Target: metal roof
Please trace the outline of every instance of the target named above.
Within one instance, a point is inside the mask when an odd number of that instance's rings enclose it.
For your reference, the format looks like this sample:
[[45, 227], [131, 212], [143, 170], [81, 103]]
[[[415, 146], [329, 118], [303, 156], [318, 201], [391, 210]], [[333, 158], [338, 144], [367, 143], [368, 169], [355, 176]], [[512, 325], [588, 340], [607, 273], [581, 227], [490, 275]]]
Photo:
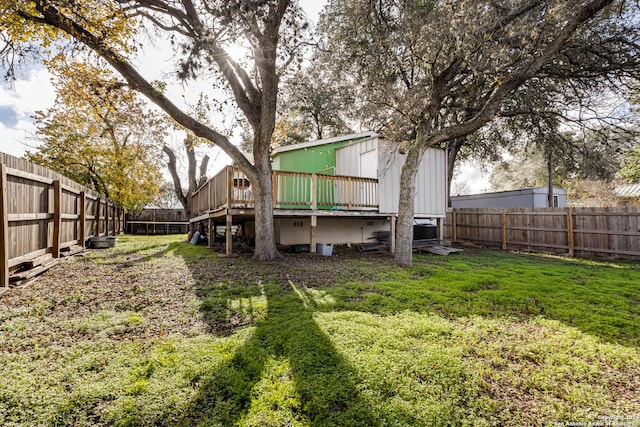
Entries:
[[287, 151], [297, 150], [298, 149], [309, 148], [326, 144], [348, 140], [355, 139], [370, 137], [375, 137], [379, 135], [371, 131], [365, 132], [359, 133], [339, 136], [320, 140], [312, 141], [296, 144], [281, 146], [272, 151], [272, 155]]
[[615, 195], [619, 197], [636, 197], [640, 196], [640, 183], [635, 183], [637, 184], [632, 184], [615, 187], [614, 191]]

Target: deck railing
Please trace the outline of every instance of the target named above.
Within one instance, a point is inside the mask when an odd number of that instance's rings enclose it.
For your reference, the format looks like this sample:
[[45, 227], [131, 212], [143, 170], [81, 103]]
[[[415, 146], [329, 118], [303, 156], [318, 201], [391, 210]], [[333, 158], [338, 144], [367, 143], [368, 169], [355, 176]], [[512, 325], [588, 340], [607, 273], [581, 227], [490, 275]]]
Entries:
[[[361, 210], [376, 210], [378, 206], [378, 179], [333, 175], [316, 174], [300, 172], [280, 171], [273, 171], [272, 181], [274, 207], [280, 209], [306, 209]], [[192, 195], [192, 215], [197, 216], [224, 208], [252, 208], [254, 204], [252, 187], [246, 175], [238, 168], [229, 166], [225, 168], [209, 180]]]

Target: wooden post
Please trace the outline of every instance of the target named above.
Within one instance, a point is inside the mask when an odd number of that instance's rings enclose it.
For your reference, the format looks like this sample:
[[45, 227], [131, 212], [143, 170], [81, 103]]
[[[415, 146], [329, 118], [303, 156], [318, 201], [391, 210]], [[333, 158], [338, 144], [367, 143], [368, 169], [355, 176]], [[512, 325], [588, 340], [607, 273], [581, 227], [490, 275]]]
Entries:
[[272, 200], [273, 208], [277, 208], [278, 184], [278, 178], [277, 173], [276, 171], [272, 171]]
[[110, 208], [110, 201], [107, 199], [105, 203], [105, 235], [110, 235], [110, 225], [113, 221], [112, 222], [113, 213]]
[[231, 166], [227, 168], [228, 173], [227, 186], [227, 208], [230, 209], [233, 207], [233, 200], [234, 180], [233, 182], [234, 174], [234, 167]]
[[226, 219], [226, 231], [225, 229], [226, 247], [225, 252], [227, 256], [233, 255], [232, 254], [232, 215], [228, 213], [227, 212]]
[[389, 238], [390, 250], [391, 253], [395, 253], [396, 233], [396, 217], [397, 216], [393, 215], [390, 218], [390, 234]]
[[567, 236], [568, 250], [569, 256], [574, 256], [575, 248], [573, 228], [573, 217], [572, 219], [573, 213], [572, 208], [567, 208]]
[[100, 225], [101, 218], [100, 220], [101, 208], [101, 199], [99, 196], [96, 201], [96, 205], [95, 224], [95, 234], [94, 234], [97, 238], [100, 234], [101, 224]]
[[211, 249], [214, 238], [212, 231], [212, 219], [210, 216], [208, 219], [208, 243], [207, 245], [209, 249], [210, 247]]
[[311, 215], [310, 237], [310, 253], [316, 253], [317, 234], [317, 215]]
[[436, 223], [437, 229], [437, 235], [438, 239], [443, 240], [445, 239], [444, 222], [444, 218], [438, 218], [436, 219], [437, 225]]
[[457, 237], [457, 212], [455, 208], [453, 208], [452, 211], [452, 241], [455, 242], [458, 240]]
[[54, 210], [53, 215], [53, 231], [52, 254], [53, 258], [60, 258], [60, 244], [61, 222], [61, 184], [59, 180], [55, 180], [53, 183], [53, 206]]
[[351, 177], [348, 177], [347, 182], [347, 204], [348, 202], [347, 209], [350, 210], [351, 210], [352, 206], [352, 190], [351, 185], [352, 187], [352, 182]]
[[8, 205], [8, 191], [6, 165], [0, 163], [0, 246], [0, 288], [9, 288], [9, 249], [8, 242], [9, 238]]
[[79, 205], [80, 203], [79, 210], [79, 231], [78, 235], [79, 245], [84, 248], [85, 247], [86, 233], [85, 229], [86, 225], [86, 194], [83, 190], [79, 195]]
[[314, 173], [311, 178], [310, 188], [311, 194], [310, 193], [311, 203], [310, 207], [313, 211], [317, 209], [317, 175]]
[[507, 248], [507, 227], [506, 216], [506, 212], [504, 209], [501, 214], [502, 232], [502, 250], [506, 250]]
[[114, 202], [112, 209], [113, 216], [112, 217], [112, 226], [113, 236], [116, 236], [118, 233], [117, 226], [116, 228], [117, 222], [117, 215], [118, 209]]

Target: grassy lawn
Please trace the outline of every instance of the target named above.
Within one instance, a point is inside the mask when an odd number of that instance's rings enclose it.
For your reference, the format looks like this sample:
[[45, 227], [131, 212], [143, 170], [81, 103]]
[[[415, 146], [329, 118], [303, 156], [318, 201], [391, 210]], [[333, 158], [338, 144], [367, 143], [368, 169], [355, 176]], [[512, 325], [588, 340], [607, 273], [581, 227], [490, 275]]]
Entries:
[[122, 237], [114, 249], [93, 251], [59, 264], [30, 286], [0, 295], [0, 425], [80, 425], [331, 426], [566, 425], [570, 422], [626, 421], [626, 425], [640, 425], [640, 264], [581, 260], [471, 249], [449, 257], [416, 256], [413, 268], [396, 268], [390, 258], [341, 252], [332, 258], [301, 254], [285, 255], [283, 262], [257, 263], [249, 258], [221, 259], [204, 247], [191, 247], [179, 237]]

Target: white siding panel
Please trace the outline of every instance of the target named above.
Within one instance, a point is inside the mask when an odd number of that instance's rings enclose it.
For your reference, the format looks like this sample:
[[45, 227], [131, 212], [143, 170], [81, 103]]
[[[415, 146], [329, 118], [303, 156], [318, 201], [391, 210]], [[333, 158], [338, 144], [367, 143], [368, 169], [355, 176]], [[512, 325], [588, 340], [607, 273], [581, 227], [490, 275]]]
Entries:
[[[446, 158], [444, 150], [431, 148], [427, 150], [421, 162], [419, 171], [416, 180], [415, 213], [417, 217], [433, 218], [444, 217], [446, 213]], [[386, 141], [381, 141], [379, 157], [380, 161], [379, 169], [380, 189], [380, 212], [394, 214], [398, 213], [398, 206], [400, 185], [400, 169], [405, 157], [397, 152], [397, 146]]]
[[361, 154], [377, 149], [378, 145], [378, 137], [371, 138], [354, 143], [336, 150], [336, 175], [354, 176], [363, 177], [360, 167], [360, 158]]
[[378, 159], [377, 150], [371, 150], [360, 154], [360, 172], [359, 176], [369, 178], [377, 179], [378, 177], [377, 173], [378, 169]]
[[415, 215], [426, 217], [444, 217], [446, 212], [446, 160], [445, 151], [439, 149], [431, 148], [426, 151], [422, 160], [417, 178], [417, 191], [415, 205]]
[[398, 211], [400, 168], [402, 157], [397, 151], [396, 145], [384, 140], [380, 140], [379, 147], [379, 169], [378, 173], [379, 179], [379, 211], [382, 213], [396, 214]]

